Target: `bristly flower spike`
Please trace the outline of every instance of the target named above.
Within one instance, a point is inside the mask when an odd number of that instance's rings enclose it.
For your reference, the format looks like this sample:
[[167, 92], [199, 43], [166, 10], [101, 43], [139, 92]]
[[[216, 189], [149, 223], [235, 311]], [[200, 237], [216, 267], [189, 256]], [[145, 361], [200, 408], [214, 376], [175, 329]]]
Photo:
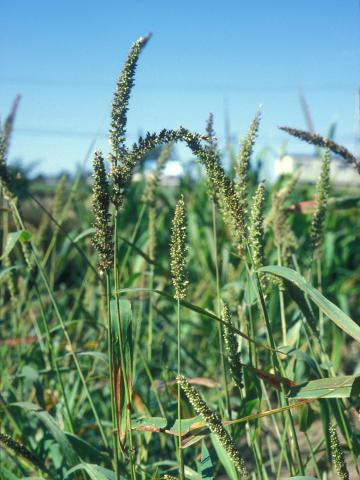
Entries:
[[122, 70], [119, 78], [114, 96], [111, 115], [110, 139], [111, 149], [110, 157], [111, 169], [110, 173], [113, 181], [113, 190], [112, 201], [117, 209], [121, 208], [123, 201], [124, 189], [128, 182], [132, 172], [128, 165], [127, 158], [129, 154], [128, 150], [125, 144], [126, 134], [127, 114], [131, 91], [134, 84], [135, 73], [139, 56], [141, 52], [147, 43], [151, 35], [150, 34], [144, 37], [140, 37], [133, 45], [129, 53]]
[[320, 259], [321, 253], [321, 247], [324, 229], [326, 211], [330, 188], [330, 168], [331, 164], [330, 151], [326, 149], [322, 160], [320, 176], [316, 188], [316, 209], [313, 215], [310, 234], [313, 256]]
[[300, 172], [297, 172], [290, 180], [287, 185], [277, 192], [274, 193], [272, 197], [272, 207], [267, 221], [271, 224], [274, 234], [274, 243], [280, 250], [281, 258], [285, 266], [289, 265], [291, 257], [297, 245], [295, 236], [290, 225], [288, 211], [286, 206], [286, 202], [299, 178]]
[[183, 196], [181, 196], [177, 204], [172, 222], [170, 252], [170, 262], [172, 281], [175, 291], [175, 299], [180, 300], [185, 298], [188, 284], [186, 269], [186, 261], [187, 245], [185, 206]]
[[245, 215], [247, 214], [248, 196], [249, 191], [248, 186], [250, 163], [258, 131], [261, 118], [261, 114], [258, 110], [251, 124], [247, 134], [241, 143], [239, 155], [236, 167], [236, 176], [237, 192], [238, 198]]
[[348, 164], [353, 166], [357, 171], [360, 175], [360, 160], [357, 158], [348, 150], [343, 146], [338, 144], [332, 140], [315, 133], [305, 131], [298, 129], [286, 127], [278, 127], [282, 130], [288, 133], [293, 136], [313, 145], [321, 147], [327, 148], [337, 155], [343, 158]]
[[210, 195], [219, 205], [224, 222], [228, 229], [232, 237], [233, 243], [236, 248], [240, 256], [243, 252], [247, 237], [245, 216], [238, 199], [234, 183], [227, 175], [221, 163], [220, 156], [217, 150], [211, 146], [207, 137], [206, 139], [208, 143], [205, 147], [201, 145], [199, 137], [187, 131], [183, 139], [205, 168], [207, 175]]
[[13, 202], [16, 198], [13, 188], [11, 177], [7, 165], [7, 156], [11, 134], [13, 129], [14, 122], [20, 99], [20, 95], [15, 98], [10, 114], [7, 117], [2, 128], [0, 125], [0, 185], [2, 188], [5, 199], [9, 201], [12, 200]]
[[109, 189], [104, 162], [101, 152], [95, 152], [93, 163], [93, 184], [92, 188], [93, 194], [93, 212], [95, 219], [93, 225], [95, 232], [93, 239], [93, 244], [99, 255], [99, 270], [101, 275], [112, 267], [113, 259], [113, 249], [112, 234], [109, 222], [110, 218], [109, 213], [109, 206], [110, 202], [109, 195]]
[[131, 91], [134, 84], [135, 75], [138, 59], [141, 52], [147, 43], [151, 36], [150, 34], [135, 41], [128, 55], [120, 75], [114, 97], [111, 116], [110, 141], [112, 147], [112, 151], [116, 161], [120, 160], [126, 152], [125, 147], [125, 141], [128, 107]]
[[340, 480], [349, 480], [349, 473], [345, 461], [344, 454], [339, 441], [335, 426], [333, 424], [329, 426], [330, 441], [330, 445], [332, 460], [338, 476]]
[[220, 443], [229, 456], [240, 475], [241, 479], [246, 480], [250, 478], [243, 459], [242, 459], [241, 455], [234, 442], [224, 427], [221, 420], [220, 416], [210, 408], [195, 389], [183, 375], [177, 375], [177, 383], [178, 383], [196, 412], [197, 414], [201, 416], [210, 429], [217, 437]]
[[[255, 271], [264, 266], [264, 250], [265, 246], [264, 223], [265, 190], [265, 186], [262, 181], [258, 186], [256, 190], [250, 214], [249, 235], [249, 244]], [[260, 274], [259, 279], [262, 287], [265, 287], [265, 277]]]
[[232, 321], [230, 311], [228, 305], [224, 304], [223, 308], [222, 317], [223, 321], [227, 324], [224, 324], [224, 341], [229, 363], [231, 375], [239, 389], [243, 388], [242, 379], [242, 365], [240, 359], [240, 354], [238, 351], [238, 344], [237, 339], [231, 327]]

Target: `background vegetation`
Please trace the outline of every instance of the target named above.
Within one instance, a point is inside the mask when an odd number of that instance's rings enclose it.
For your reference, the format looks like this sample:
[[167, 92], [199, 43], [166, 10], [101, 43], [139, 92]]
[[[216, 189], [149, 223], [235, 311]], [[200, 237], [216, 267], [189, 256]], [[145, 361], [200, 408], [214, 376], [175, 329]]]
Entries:
[[[1, 182], [3, 198], [1, 212], [2, 267], [0, 271], [1, 451], [0, 476], [5, 479], [24, 478], [169, 478], [304, 478], [359, 478], [359, 368], [360, 198], [357, 192], [340, 191], [327, 184], [331, 145], [324, 140], [317, 154], [322, 157], [322, 175], [317, 187], [298, 184], [296, 175], [262, 187], [259, 165], [265, 159], [250, 160], [260, 118], [258, 114], [237, 151], [219, 155], [210, 119], [204, 137], [180, 129], [146, 137], [130, 148], [125, 146], [126, 111], [140, 48], [137, 42], [129, 54], [116, 91], [111, 126], [110, 191], [99, 154], [92, 188], [82, 171], [73, 179], [62, 178], [54, 185], [28, 181], [25, 175], [13, 174], [5, 161], [16, 108], [2, 128]], [[160, 182], [161, 169], [171, 155], [173, 141], [184, 140], [196, 154], [192, 175], [184, 175], [176, 185]], [[196, 403], [188, 389], [176, 386], [177, 373], [183, 373], [207, 404]], [[147, 175], [146, 154], [157, 146], [155, 174]], [[178, 221], [173, 221], [175, 207], [182, 194], [184, 202]], [[211, 419], [206, 408], [218, 413]], [[221, 163], [231, 165], [224, 174]], [[134, 170], [141, 173], [131, 181]], [[237, 458], [245, 462], [238, 468]], [[222, 424], [230, 440], [224, 437]], [[233, 455], [229, 443], [237, 449]]]

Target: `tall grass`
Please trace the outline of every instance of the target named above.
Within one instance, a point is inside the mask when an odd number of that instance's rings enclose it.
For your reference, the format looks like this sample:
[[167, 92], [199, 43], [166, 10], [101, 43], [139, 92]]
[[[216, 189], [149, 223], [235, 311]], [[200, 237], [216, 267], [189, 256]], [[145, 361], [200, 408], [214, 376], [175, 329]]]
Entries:
[[[252, 167], [253, 146], [261, 124], [258, 113], [239, 147], [234, 172], [228, 172], [215, 137], [212, 116], [203, 135], [181, 128], [148, 133], [129, 148], [126, 139], [127, 112], [139, 57], [150, 37], [140, 38], [131, 48], [117, 83], [110, 123], [110, 150], [107, 156], [100, 152], [94, 154], [91, 193], [85, 177], [77, 176], [72, 183], [63, 179], [44, 196], [37, 183], [20, 183], [7, 161], [18, 99], [2, 127], [0, 149], [2, 263], [0, 272], [1, 360], [1, 478], [89, 479], [204, 478], [256, 479], [289, 478], [358, 478], [359, 442], [359, 292], [359, 192], [349, 195], [329, 183], [332, 150], [358, 170], [358, 159], [342, 146], [317, 135], [287, 128], [288, 132], [325, 149], [318, 186], [301, 185], [297, 175], [267, 186]], [[184, 176], [175, 187], [163, 184], [159, 178], [175, 142], [184, 141], [194, 156], [193, 167], [200, 167], [198, 176]], [[145, 172], [146, 155], [157, 147], [160, 151], [153, 177], [133, 181], [134, 171]]]

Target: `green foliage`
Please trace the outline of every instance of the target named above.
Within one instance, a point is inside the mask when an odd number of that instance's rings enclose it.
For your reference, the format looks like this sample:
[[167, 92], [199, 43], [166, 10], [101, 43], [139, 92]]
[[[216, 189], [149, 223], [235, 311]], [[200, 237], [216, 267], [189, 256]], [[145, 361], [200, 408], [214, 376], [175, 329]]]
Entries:
[[[250, 161], [259, 120], [255, 121], [238, 155], [243, 160], [241, 200], [236, 177], [226, 170], [227, 159], [219, 151], [211, 118], [205, 136], [182, 128], [144, 135], [131, 147], [125, 146], [126, 116], [138, 56], [146, 42], [142, 39], [132, 49], [118, 84], [110, 133], [112, 140], [109, 175], [102, 156], [96, 155], [92, 190], [83, 175], [61, 180], [58, 184], [8, 176], [7, 153], [15, 108], [2, 131], [1, 183], [0, 352], [1, 478], [98, 479], [179, 478], [178, 442], [181, 448], [186, 478], [238, 478], [237, 469], [256, 478], [319, 478], [339, 465], [338, 445], [351, 478], [358, 478], [359, 428], [354, 412], [359, 409], [359, 398], [360, 238], [359, 193], [332, 188], [332, 197], [327, 199], [328, 163], [324, 163], [315, 204], [315, 187], [298, 183], [297, 177], [280, 179], [275, 185], [259, 185]], [[205, 172], [183, 177], [176, 186], [160, 180], [160, 174], [174, 142], [185, 142]], [[164, 144], [151, 181], [139, 168], [143, 157]], [[178, 417], [176, 376], [179, 346], [184, 393], [180, 398], [181, 422]], [[312, 137], [312, 142], [342, 154], [355, 166], [352, 155], [329, 141]], [[309, 266], [309, 247], [312, 238], [318, 266], [316, 277]], [[172, 281], [175, 276], [180, 309], [179, 319]], [[229, 307], [228, 313], [220, 316], [219, 307], [221, 298]], [[186, 199], [186, 237], [183, 204], [176, 204], [183, 194]], [[281, 281], [281, 291], [268, 281], [271, 277]], [[33, 268], [24, 265], [24, 246]], [[220, 350], [219, 334], [225, 336], [225, 350]], [[175, 209], [177, 214], [171, 243], [171, 226]], [[131, 174], [138, 169], [142, 172], [134, 182]], [[335, 421], [338, 438], [329, 427]], [[249, 198], [254, 198], [249, 216]], [[169, 261], [170, 244], [175, 248]]]

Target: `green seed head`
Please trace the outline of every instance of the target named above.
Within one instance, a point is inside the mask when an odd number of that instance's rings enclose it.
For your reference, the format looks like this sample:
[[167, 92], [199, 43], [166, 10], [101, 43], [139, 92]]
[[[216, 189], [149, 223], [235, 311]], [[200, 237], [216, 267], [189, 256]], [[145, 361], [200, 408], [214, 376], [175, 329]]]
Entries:
[[336, 429], [334, 425], [330, 425], [329, 429], [330, 439], [330, 444], [331, 452], [333, 463], [337, 473], [340, 480], [349, 480], [349, 475], [345, 461], [344, 454], [337, 435]]
[[249, 188], [249, 177], [250, 163], [252, 154], [258, 131], [261, 118], [261, 114], [259, 110], [251, 124], [248, 132], [241, 144], [239, 155], [236, 167], [236, 183], [238, 199], [242, 206], [245, 216], [247, 212]]
[[94, 157], [93, 166], [93, 212], [95, 219], [93, 224], [95, 231], [93, 239], [93, 244], [99, 255], [99, 268], [101, 276], [106, 271], [111, 268], [113, 261], [113, 246], [111, 230], [109, 223], [109, 200], [108, 183], [103, 158], [101, 152], [96, 152]]
[[327, 148], [323, 157], [320, 175], [316, 188], [316, 209], [312, 219], [310, 235], [313, 255], [318, 259], [321, 255], [321, 247], [324, 229], [327, 204], [330, 188], [330, 165], [331, 161], [330, 152]]
[[185, 394], [188, 400], [193, 407], [197, 414], [201, 416], [212, 432], [218, 437], [219, 441], [231, 459], [240, 475], [242, 479], [246, 480], [250, 479], [244, 462], [234, 442], [222, 424], [221, 417], [216, 412], [212, 411], [193, 386], [188, 381], [183, 375], [178, 375], [176, 379], [181, 388]]
[[[255, 270], [256, 270], [264, 266], [264, 253], [265, 245], [264, 222], [265, 189], [264, 183], [260, 183], [256, 190], [250, 214], [249, 237], [249, 243]], [[259, 277], [262, 287], [265, 287], [265, 277], [261, 274]]]
[[7, 117], [2, 128], [0, 125], [0, 185], [2, 189], [5, 199], [9, 201], [16, 201], [16, 196], [14, 192], [12, 181], [7, 165], [7, 157], [10, 141], [12, 131], [18, 106], [20, 100], [20, 96], [17, 96], [14, 102], [10, 113]]
[[272, 228], [274, 236], [274, 243], [280, 250], [281, 258], [285, 265], [289, 265], [291, 257], [297, 246], [296, 239], [289, 222], [289, 212], [288, 214], [286, 203], [298, 180], [300, 171], [292, 177], [292, 178], [284, 188], [273, 194], [272, 199], [272, 208], [268, 220]]
[[227, 353], [231, 375], [234, 380], [236, 384], [240, 390], [243, 386], [242, 381], [242, 366], [240, 357], [240, 353], [238, 351], [238, 345], [237, 338], [233, 331], [231, 327], [232, 321], [230, 311], [228, 306], [225, 303], [223, 307], [222, 318], [225, 323], [226, 321], [226, 326], [224, 323], [224, 338], [225, 348]]
[[113, 157], [115, 164], [123, 158], [126, 154], [125, 140], [126, 132], [127, 114], [129, 101], [132, 88], [134, 84], [137, 63], [141, 52], [149, 40], [151, 35], [147, 35], [147, 36], [139, 38], [133, 45], [126, 60], [120, 75], [114, 97], [111, 116], [110, 141], [112, 147]]
[[175, 299], [179, 300], [185, 298], [188, 284], [186, 269], [186, 255], [187, 251], [186, 232], [185, 203], [182, 195], [176, 206], [175, 212], [172, 223], [170, 253], [170, 263], [172, 280], [175, 291]]

